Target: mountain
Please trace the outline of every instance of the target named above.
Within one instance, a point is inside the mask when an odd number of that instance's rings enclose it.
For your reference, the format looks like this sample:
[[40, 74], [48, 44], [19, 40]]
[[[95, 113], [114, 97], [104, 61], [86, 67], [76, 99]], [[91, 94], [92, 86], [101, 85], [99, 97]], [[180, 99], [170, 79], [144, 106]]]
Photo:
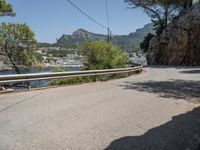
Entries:
[[[46, 46], [46, 47], [55, 46], [67, 48], [72, 48], [77, 46], [81, 44], [85, 41], [87, 40], [92, 41], [96, 40], [101, 41], [106, 41], [107, 39], [107, 35], [99, 34], [90, 32], [80, 28], [81, 29], [76, 30], [72, 35], [62, 35], [57, 41], [57, 43], [53, 44], [43, 43], [39, 43], [39, 47]], [[154, 33], [153, 28], [153, 24], [150, 23], [150, 24], [145, 25], [143, 28], [135, 30], [137, 31], [132, 33], [131, 33], [128, 35], [112, 35], [112, 42], [118, 46], [123, 50], [129, 52], [134, 51], [138, 51], [140, 43], [142, 42], [145, 36], [149, 33]]]
[[151, 22], [150, 24], [146, 24], [143, 28], [138, 29], [134, 32], [129, 34], [130, 35], [122, 35], [114, 36], [112, 42], [113, 40], [113, 43], [117, 45], [125, 51], [129, 52], [133, 51], [137, 51], [141, 48], [139, 48], [140, 44], [144, 39], [144, 38], [148, 33], [152, 33], [153, 35], [154, 31], [153, 29], [153, 25]]
[[87, 40], [91, 41], [98, 40], [102, 41], [106, 40], [106, 35], [98, 34], [89, 32], [83, 29], [79, 29], [72, 33], [74, 34], [70, 35], [62, 35], [62, 37], [60, 37], [57, 41], [57, 46], [68, 48], [71, 48], [75, 46], [79, 45], [83, 42]]

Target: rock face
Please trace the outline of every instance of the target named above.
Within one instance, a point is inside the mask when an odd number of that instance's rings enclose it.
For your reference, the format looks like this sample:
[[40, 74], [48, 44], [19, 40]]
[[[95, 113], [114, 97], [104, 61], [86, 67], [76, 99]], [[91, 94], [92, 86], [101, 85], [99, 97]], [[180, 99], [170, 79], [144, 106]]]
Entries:
[[149, 50], [146, 55], [148, 64], [151, 65], [200, 65], [200, 4], [196, 4], [189, 10], [185, 13], [180, 16], [163, 31], [161, 35], [157, 35], [151, 40]]

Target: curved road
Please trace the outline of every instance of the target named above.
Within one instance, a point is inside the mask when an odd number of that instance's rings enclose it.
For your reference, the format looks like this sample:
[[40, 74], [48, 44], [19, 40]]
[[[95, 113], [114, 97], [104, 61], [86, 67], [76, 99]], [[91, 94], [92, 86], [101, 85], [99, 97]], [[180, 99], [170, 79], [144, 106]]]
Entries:
[[146, 68], [147, 72], [139, 76], [134, 76], [124, 79], [110, 81], [102, 83], [93, 83], [75, 86], [62, 87], [43, 90], [5, 94], [0, 95], [0, 150], [200, 150], [200, 68], [172, 68], [154, 67], [152, 68]]

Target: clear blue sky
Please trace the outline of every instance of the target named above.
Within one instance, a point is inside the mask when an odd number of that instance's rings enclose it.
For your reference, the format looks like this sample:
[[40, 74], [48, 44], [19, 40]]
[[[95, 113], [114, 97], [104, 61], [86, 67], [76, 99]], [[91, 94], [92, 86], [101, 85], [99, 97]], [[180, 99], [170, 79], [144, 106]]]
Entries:
[[[8, 2], [12, 4], [17, 15], [16, 17], [1, 17], [0, 22], [11, 22], [24, 23], [28, 24], [35, 33], [36, 37], [39, 42], [48, 42], [52, 43], [63, 34], [72, 34], [72, 32], [79, 28], [83, 28], [87, 30], [92, 32], [106, 34], [106, 30], [98, 26], [89, 20], [79, 12], [75, 9], [65, 0], [8, 0]], [[110, 15], [110, 24], [113, 34], [127, 34], [134, 31], [138, 28], [143, 27], [145, 24], [150, 22], [150, 20], [142, 10], [136, 9], [127, 9], [128, 5], [123, 2], [123, 0], [108, 0], [109, 11]], [[101, 23], [107, 25], [106, 21], [105, 0], [70, 0], [73, 2], [80, 8]]]

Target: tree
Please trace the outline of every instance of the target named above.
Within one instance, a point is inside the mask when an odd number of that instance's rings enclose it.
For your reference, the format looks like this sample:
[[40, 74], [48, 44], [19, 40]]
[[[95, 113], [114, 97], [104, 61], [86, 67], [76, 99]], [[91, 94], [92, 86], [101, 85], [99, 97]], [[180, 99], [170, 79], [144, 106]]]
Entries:
[[19, 75], [20, 71], [20, 68], [26, 66], [32, 66], [36, 64], [35, 52], [36, 46], [36, 42], [34, 34], [29, 27], [25, 24], [18, 24], [2, 23], [0, 26], [0, 49], [3, 55], [7, 57], [12, 66]]
[[146, 13], [148, 15], [151, 17], [153, 24], [154, 22], [155, 29], [159, 35], [162, 31], [173, 19], [176, 16], [183, 10], [188, 8], [192, 3], [192, 0], [123, 0], [131, 6], [131, 8], [142, 8]]
[[111, 43], [96, 41], [92, 42], [86, 42], [83, 47], [83, 55], [85, 58], [84, 62], [84, 66], [89, 70], [98, 69], [109, 69], [121, 67], [126, 67], [128, 63], [128, 56], [121, 51], [120, 50], [119, 48], [115, 46]]
[[186, 10], [192, 6], [193, 0], [174, 0], [174, 4], [181, 8], [182, 10]]
[[15, 13], [13, 11], [12, 5], [7, 3], [5, 0], [0, 0], [0, 16], [15, 16]]
[[154, 34], [148, 33], [147, 36], [145, 36], [143, 41], [140, 45], [140, 47], [143, 51], [145, 53], [148, 51], [149, 47], [149, 43], [154, 36]]

